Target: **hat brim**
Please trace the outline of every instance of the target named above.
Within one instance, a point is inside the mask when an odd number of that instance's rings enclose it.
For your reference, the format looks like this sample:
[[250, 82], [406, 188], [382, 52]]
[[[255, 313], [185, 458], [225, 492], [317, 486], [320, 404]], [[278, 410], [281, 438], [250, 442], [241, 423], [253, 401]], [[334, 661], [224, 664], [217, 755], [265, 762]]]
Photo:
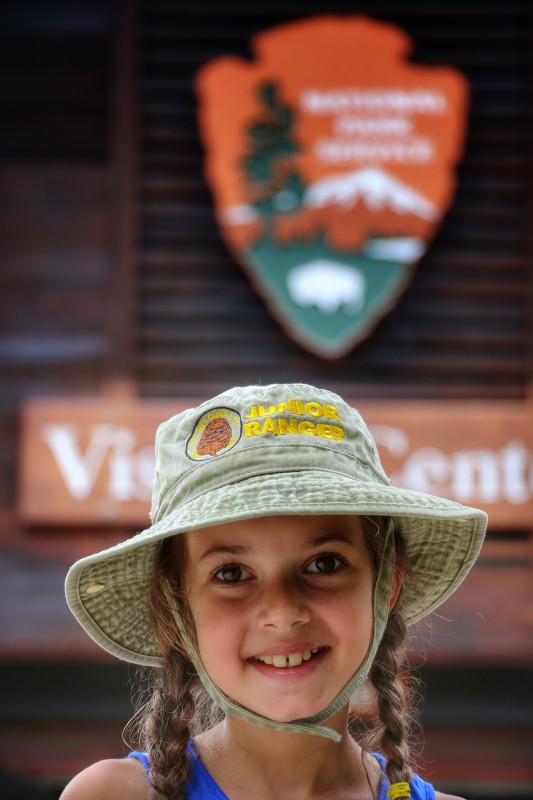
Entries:
[[77, 562], [69, 570], [66, 581], [66, 598], [71, 611], [85, 630], [103, 649], [120, 658], [140, 665], [158, 666], [162, 661], [148, 621], [148, 587], [158, 543], [166, 537], [209, 526], [249, 518], [278, 515], [331, 514], [376, 515], [394, 517], [395, 526], [405, 540], [411, 572], [405, 579], [402, 608], [406, 623], [411, 625], [435, 609], [451, 595], [464, 579], [478, 556], [487, 526], [487, 515], [482, 511], [439, 497], [392, 486], [358, 480], [333, 472], [328, 483], [323, 470], [308, 470], [255, 476], [239, 482], [207, 491], [178, 506], [160, 521], [128, 540]]

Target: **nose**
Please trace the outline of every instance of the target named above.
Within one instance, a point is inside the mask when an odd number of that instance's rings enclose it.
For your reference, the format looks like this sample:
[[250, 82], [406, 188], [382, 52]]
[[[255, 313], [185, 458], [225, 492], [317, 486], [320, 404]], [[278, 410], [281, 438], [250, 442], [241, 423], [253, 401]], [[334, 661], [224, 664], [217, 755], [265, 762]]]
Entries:
[[311, 612], [303, 592], [294, 583], [280, 579], [268, 584], [263, 587], [257, 618], [257, 622], [260, 627], [280, 631], [287, 631], [296, 626], [305, 624], [311, 620]]

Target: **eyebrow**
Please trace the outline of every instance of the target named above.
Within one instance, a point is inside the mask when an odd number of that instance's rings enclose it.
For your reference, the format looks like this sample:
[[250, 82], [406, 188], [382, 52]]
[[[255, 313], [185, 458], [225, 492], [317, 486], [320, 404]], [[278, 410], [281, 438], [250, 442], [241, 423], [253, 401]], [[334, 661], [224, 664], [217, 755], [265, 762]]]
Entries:
[[335, 534], [327, 534], [320, 536], [311, 538], [306, 540], [303, 545], [303, 549], [309, 549], [326, 545], [332, 543], [340, 543], [349, 545], [353, 549], [358, 549], [354, 543], [349, 537], [342, 534], [337, 533]]
[[[327, 534], [310, 538], [303, 542], [301, 549], [306, 550], [324, 546], [333, 543], [339, 543], [347, 545], [356, 550], [357, 548], [350, 538], [342, 534]], [[205, 560], [214, 555], [227, 555], [240, 556], [249, 554], [252, 548], [242, 545], [214, 544], [203, 553], [199, 560], [200, 562]]]
[[245, 546], [222, 544], [215, 544], [207, 549], [200, 558], [200, 562], [214, 555], [219, 555], [223, 554], [230, 555], [244, 555], [250, 552], [250, 548]]

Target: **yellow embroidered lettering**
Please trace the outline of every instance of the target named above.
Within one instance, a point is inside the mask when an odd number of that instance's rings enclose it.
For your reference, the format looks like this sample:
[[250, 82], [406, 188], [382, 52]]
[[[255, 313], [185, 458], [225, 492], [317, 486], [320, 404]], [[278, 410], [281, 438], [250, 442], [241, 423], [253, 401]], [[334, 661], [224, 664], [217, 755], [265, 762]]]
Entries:
[[298, 431], [303, 434], [313, 435], [316, 436], [317, 432], [315, 426], [312, 422], [307, 421], [303, 421], [298, 424]]
[[296, 401], [292, 399], [288, 399], [286, 403], [282, 403], [278, 405], [277, 410], [279, 414], [286, 412], [293, 414], [299, 413], [296, 405]]
[[260, 406], [252, 406], [250, 410], [250, 414], [245, 417], [247, 418], [254, 419], [252, 418], [271, 416], [276, 413], [277, 409], [276, 405], [270, 405], [267, 410], [266, 406], [262, 405]]
[[315, 402], [308, 402], [305, 406], [305, 412], [310, 415], [316, 418], [323, 416], [323, 409], [321, 405]]
[[318, 436], [322, 438], [333, 439], [333, 435], [332, 426], [327, 424], [319, 423], [317, 426], [317, 432]]
[[267, 419], [263, 424], [261, 431], [261, 434], [271, 433], [278, 434], [279, 432], [276, 421], [271, 419]]
[[319, 437], [324, 438], [330, 439], [339, 440], [344, 438], [344, 433], [343, 429], [337, 426], [321, 423], [317, 423], [317, 432]]
[[293, 418], [289, 419], [283, 418], [279, 418], [278, 422], [279, 428], [279, 433], [284, 435], [288, 432], [292, 434], [298, 434], [298, 421]]
[[296, 413], [300, 414], [298, 415], [302, 415], [306, 412], [304, 412], [304, 407], [302, 401], [298, 400], [296, 400]]
[[325, 404], [323, 408], [324, 410], [324, 414], [326, 418], [331, 420], [340, 421], [338, 414], [339, 414], [338, 409], [333, 406]]
[[243, 424], [244, 433], [246, 437], [252, 437], [250, 436], [260, 435], [260, 430], [261, 426], [259, 422], [251, 422]]

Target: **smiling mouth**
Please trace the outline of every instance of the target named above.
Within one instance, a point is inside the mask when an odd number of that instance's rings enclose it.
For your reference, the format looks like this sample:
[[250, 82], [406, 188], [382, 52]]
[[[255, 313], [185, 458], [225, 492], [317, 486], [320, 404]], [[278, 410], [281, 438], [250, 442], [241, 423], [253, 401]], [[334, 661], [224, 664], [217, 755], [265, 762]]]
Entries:
[[325, 648], [312, 648], [314, 649], [295, 652], [287, 656], [282, 654], [276, 654], [254, 657], [254, 660], [259, 661], [267, 665], [273, 666], [277, 668], [283, 669], [300, 666], [303, 662], [308, 661], [315, 655], [322, 651]]

